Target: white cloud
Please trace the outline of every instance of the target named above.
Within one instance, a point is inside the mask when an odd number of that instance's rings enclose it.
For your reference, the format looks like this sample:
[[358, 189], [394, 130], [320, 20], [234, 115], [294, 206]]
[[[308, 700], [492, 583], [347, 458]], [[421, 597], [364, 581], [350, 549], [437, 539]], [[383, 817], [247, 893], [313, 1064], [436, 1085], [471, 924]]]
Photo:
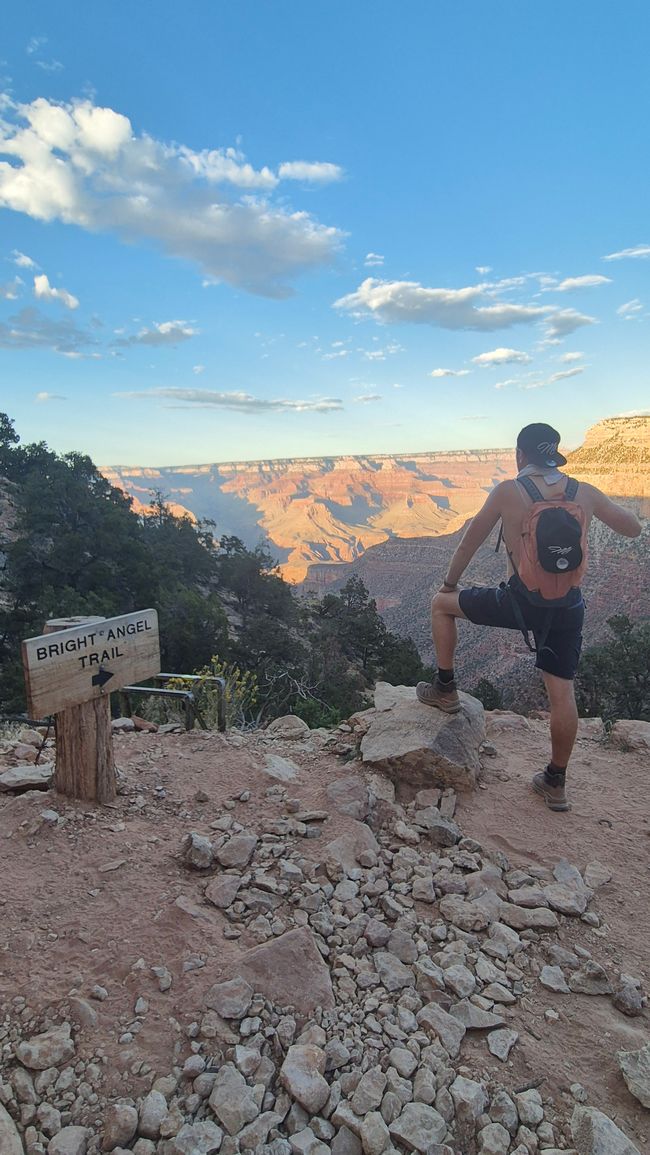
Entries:
[[381, 401], [382, 399], [381, 395], [368, 393], [360, 395], [354, 398], [355, 402], [362, 403], [369, 403]]
[[650, 245], [645, 244], [641, 244], [636, 246], [606, 255], [602, 258], [607, 261], [618, 260], [628, 258], [650, 258]]
[[97, 344], [96, 339], [90, 331], [82, 329], [75, 325], [71, 319], [53, 321], [34, 307], [25, 307], [9, 318], [7, 322], [0, 322], [0, 347], [19, 349], [45, 348], [70, 357], [80, 357], [84, 350]]
[[559, 360], [564, 363], [569, 363], [577, 361], [584, 357], [584, 352], [573, 351], [575, 352], [567, 352], [559, 356]]
[[522, 351], [504, 347], [500, 347], [472, 358], [473, 363], [482, 366], [496, 366], [511, 363], [519, 363], [523, 364], [530, 363], [531, 359], [530, 355]]
[[560, 339], [570, 334], [580, 327], [596, 323], [596, 318], [578, 312], [572, 309], [564, 309], [553, 313], [547, 320], [549, 343], [555, 343]]
[[637, 314], [643, 310], [643, 303], [638, 299], [632, 299], [617, 308], [616, 313], [620, 316], [629, 318]]
[[470, 371], [466, 369], [454, 370], [446, 368], [436, 368], [428, 374], [433, 378], [458, 377], [468, 375]]
[[79, 300], [64, 288], [58, 289], [51, 286], [47, 275], [43, 274], [39, 274], [34, 277], [34, 295], [39, 299], [60, 301], [67, 308], [71, 310], [78, 308], [79, 304]]
[[334, 350], [323, 354], [323, 360], [331, 360], [348, 357], [350, 350], [343, 348], [338, 348]]
[[570, 378], [582, 374], [585, 370], [585, 366], [579, 366], [571, 369], [557, 372], [551, 375], [548, 380], [551, 383], [564, 379]]
[[192, 371], [195, 375], [201, 375], [205, 370], [207, 366], [200, 364], [196, 364], [198, 365], [193, 366]]
[[14, 264], [19, 267], [32, 269], [38, 267], [35, 261], [27, 255], [17, 250], [13, 250], [12, 255], [12, 259]]
[[625, 417], [650, 416], [650, 409], [646, 408], [647, 409], [636, 409], [628, 411], [623, 412], [616, 415], [616, 416], [621, 417]]
[[547, 307], [512, 304], [503, 302], [493, 303], [486, 286], [472, 286], [460, 289], [427, 288], [416, 282], [383, 281], [368, 277], [356, 291], [335, 301], [335, 307], [363, 315], [371, 315], [384, 322], [405, 322], [426, 324], [448, 329], [466, 329], [490, 331], [530, 322], [546, 317], [553, 311]]
[[26, 52], [29, 56], [37, 53], [49, 42], [46, 36], [35, 36], [31, 38], [26, 47]]
[[324, 413], [343, 409], [343, 401], [335, 398], [324, 398], [313, 400], [276, 399], [270, 400], [255, 397], [245, 392], [221, 392], [206, 390], [179, 388], [159, 388], [147, 391], [120, 393], [115, 395], [131, 399], [158, 400], [175, 403], [174, 407], [193, 407], [223, 409], [244, 413], [287, 412], [317, 412]]
[[316, 162], [294, 161], [281, 163], [278, 170], [278, 176], [280, 180], [293, 180], [317, 183], [328, 183], [341, 180], [344, 174], [342, 168], [335, 164], [327, 162]]
[[600, 275], [584, 275], [582, 276], [566, 278], [554, 287], [554, 291], [563, 292], [590, 287], [596, 287], [603, 284], [612, 283], [610, 278]]
[[20, 277], [15, 277], [13, 281], [0, 284], [0, 299], [10, 300], [14, 300], [18, 299], [23, 283]]
[[120, 337], [113, 343], [120, 347], [136, 345], [154, 346], [155, 347], [176, 345], [196, 335], [199, 331], [185, 321], [179, 320], [173, 320], [160, 323], [154, 322], [153, 328], [143, 328], [135, 335], [127, 337]]
[[488, 275], [492, 270], [491, 266], [484, 265], [482, 266], [476, 266], [476, 271], [479, 275], [484, 276]]
[[520, 384], [520, 378], [512, 378], [508, 379], [505, 379], [494, 384], [494, 389], [500, 390], [508, 387], [511, 385], [516, 385]]
[[368, 252], [364, 260], [364, 265], [367, 267], [379, 267], [384, 265], [384, 256], [380, 254], [372, 252]]
[[67, 401], [66, 397], [62, 395], [50, 393], [46, 391], [36, 393], [35, 400], [38, 403], [46, 403], [54, 401]]
[[[113, 232], [126, 241], [157, 245], [167, 255], [195, 262], [207, 278], [226, 282], [253, 292], [279, 297], [290, 293], [287, 281], [300, 272], [331, 262], [343, 239], [340, 230], [322, 225], [305, 211], [294, 211], [267, 198], [282, 178], [266, 167], [256, 171], [236, 149], [194, 150], [182, 145], [170, 145], [146, 135], [136, 136], [128, 118], [112, 109], [95, 106], [88, 98], [60, 105], [41, 97], [29, 104], [18, 104], [5, 96], [0, 133], [0, 154], [9, 159], [0, 161], [0, 205], [42, 221], [61, 221], [94, 232]], [[325, 167], [308, 165], [300, 179], [325, 179]], [[282, 166], [286, 179], [296, 179], [296, 170]], [[338, 166], [331, 166], [330, 180]]]

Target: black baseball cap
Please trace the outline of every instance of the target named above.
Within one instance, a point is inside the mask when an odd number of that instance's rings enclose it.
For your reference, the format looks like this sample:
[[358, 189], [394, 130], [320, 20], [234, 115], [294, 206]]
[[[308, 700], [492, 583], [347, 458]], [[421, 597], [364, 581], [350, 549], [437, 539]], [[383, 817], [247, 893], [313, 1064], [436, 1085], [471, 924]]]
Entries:
[[517, 447], [523, 452], [530, 463], [543, 466], [554, 467], [565, 465], [567, 460], [558, 450], [560, 435], [557, 430], [545, 423], [534, 423], [523, 428], [517, 437]]

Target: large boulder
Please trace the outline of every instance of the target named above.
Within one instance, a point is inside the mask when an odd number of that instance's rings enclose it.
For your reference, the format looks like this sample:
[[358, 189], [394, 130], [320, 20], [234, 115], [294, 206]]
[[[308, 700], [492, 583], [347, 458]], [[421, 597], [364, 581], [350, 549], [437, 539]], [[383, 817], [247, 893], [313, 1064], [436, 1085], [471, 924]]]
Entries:
[[24, 1155], [24, 1150], [21, 1138], [13, 1120], [4, 1107], [0, 1102], [0, 1152], [4, 1155]]
[[617, 1051], [617, 1061], [629, 1090], [646, 1108], [650, 1108], [650, 1042], [637, 1051]]
[[364, 764], [382, 770], [395, 780], [417, 786], [450, 785], [458, 789], [470, 789], [475, 787], [480, 768], [479, 749], [485, 738], [485, 722], [483, 706], [478, 700], [464, 693], [460, 693], [461, 709], [457, 714], [448, 714], [419, 702], [414, 687], [389, 687], [379, 682], [375, 696], [375, 711], [361, 743], [361, 755]]

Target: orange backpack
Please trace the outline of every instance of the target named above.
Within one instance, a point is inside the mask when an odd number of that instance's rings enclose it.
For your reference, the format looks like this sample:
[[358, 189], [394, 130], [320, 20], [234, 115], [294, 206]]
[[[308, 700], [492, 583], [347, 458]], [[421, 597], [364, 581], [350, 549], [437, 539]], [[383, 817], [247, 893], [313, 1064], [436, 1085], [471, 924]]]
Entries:
[[587, 528], [585, 512], [575, 500], [579, 482], [572, 478], [568, 478], [565, 492], [555, 499], [545, 498], [530, 477], [525, 476], [517, 479], [533, 502], [522, 529], [522, 545], [518, 571], [513, 564], [521, 584], [521, 592], [531, 604], [546, 607], [560, 607], [575, 604], [576, 591], [580, 586], [587, 564]]

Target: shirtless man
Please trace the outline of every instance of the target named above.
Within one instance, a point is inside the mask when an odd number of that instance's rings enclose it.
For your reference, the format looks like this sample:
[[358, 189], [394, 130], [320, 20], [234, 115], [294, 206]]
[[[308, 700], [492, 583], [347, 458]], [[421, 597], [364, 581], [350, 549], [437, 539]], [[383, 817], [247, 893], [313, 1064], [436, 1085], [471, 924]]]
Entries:
[[[444, 583], [432, 601], [432, 630], [439, 669], [434, 683], [418, 683], [417, 699], [451, 714], [461, 709], [454, 674], [454, 658], [457, 641], [456, 619], [466, 619], [476, 624], [521, 629], [522, 620], [534, 636], [538, 649], [536, 667], [541, 669], [550, 704], [551, 759], [545, 770], [534, 775], [533, 788], [552, 810], [569, 810], [565, 786], [566, 770], [576, 737], [578, 720], [573, 683], [581, 651], [584, 602], [578, 589], [571, 605], [553, 610], [549, 628], [549, 609], [533, 605], [511, 588], [517, 581], [511, 562], [508, 566], [509, 582], [497, 588], [472, 587], [458, 591], [458, 582], [474, 555], [500, 520], [508, 554], [518, 571], [522, 529], [532, 502], [518, 479], [502, 482], [490, 493], [482, 508], [470, 523], [450, 563]], [[526, 426], [518, 435], [516, 455], [518, 478], [530, 476], [546, 500], [564, 493], [568, 478], [557, 469], [567, 461], [557, 450], [561, 436], [551, 426], [542, 423]], [[574, 500], [584, 510], [588, 526], [594, 516], [625, 537], [638, 537], [642, 527], [636, 516], [589, 484], [579, 483]]]

